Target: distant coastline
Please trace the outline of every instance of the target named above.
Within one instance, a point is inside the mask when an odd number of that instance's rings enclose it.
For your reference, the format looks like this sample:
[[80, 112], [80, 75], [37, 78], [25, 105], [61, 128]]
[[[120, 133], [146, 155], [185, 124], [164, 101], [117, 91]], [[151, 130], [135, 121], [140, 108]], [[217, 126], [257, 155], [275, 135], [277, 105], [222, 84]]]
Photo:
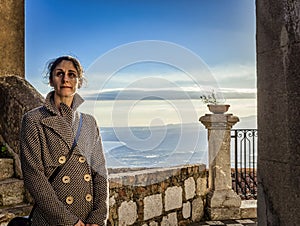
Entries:
[[[150, 167], [173, 166], [185, 164], [189, 164], [202, 163], [207, 164], [207, 131], [201, 123], [191, 123], [189, 124], [172, 124], [164, 126], [144, 127], [140, 126], [134, 127], [104, 127], [100, 128], [100, 131], [107, 160], [107, 164], [109, 168], [136, 167]], [[235, 125], [233, 129], [257, 129], [256, 116], [240, 117], [240, 122]]]

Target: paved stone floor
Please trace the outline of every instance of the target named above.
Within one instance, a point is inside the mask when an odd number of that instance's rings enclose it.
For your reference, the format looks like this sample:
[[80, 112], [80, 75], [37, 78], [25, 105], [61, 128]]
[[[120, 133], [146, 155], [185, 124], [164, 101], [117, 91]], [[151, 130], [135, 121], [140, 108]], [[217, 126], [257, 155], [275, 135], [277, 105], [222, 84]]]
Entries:
[[226, 226], [257, 226], [257, 219], [242, 219], [238, 220], [231, 220], [213, 221], [206, 221], [198, 223], [191, 224], [190, 226], [223, 226], [221, 225]]

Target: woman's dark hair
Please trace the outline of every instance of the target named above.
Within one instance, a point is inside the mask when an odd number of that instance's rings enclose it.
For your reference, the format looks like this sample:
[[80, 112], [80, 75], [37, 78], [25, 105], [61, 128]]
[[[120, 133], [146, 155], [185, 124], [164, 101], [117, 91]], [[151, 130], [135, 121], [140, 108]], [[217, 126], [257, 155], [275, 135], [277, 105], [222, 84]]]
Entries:
[[63, 56], [56, 58], [49, 61], [47, 65], [47, 69], [46, 78], [48, 78], [48, 81], [50, 81], [52, 80], [53, 72], [57, 65], [61, 63], [63, 60], [72, 62], [74, 66], [78, 73], [79, 81], [78, 88], [81, 88], [82, 84], [84, 80], [83, 72], [83, 68], [80, 63], [75, 57], [69, 56]]

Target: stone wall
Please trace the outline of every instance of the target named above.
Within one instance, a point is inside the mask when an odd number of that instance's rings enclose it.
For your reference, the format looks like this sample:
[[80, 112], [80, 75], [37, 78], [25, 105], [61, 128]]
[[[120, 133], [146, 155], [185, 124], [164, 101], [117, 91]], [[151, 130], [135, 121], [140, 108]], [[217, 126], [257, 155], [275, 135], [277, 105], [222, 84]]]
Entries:
[[0, 76], [0, 107], [1, 111], [0, 118], [0, 134], [4, 140], [12, 149], [18, 153], [19, 141], [19, 133], [21, 122], [22, 115], [29, 110], [41, 105], [43, 103], [44, 99], [39, 92], [34, 89], [27, 81], [17, 76]]
[[109, 198], [110, 212], [108, 225], [141, 225], [145, 226], [166, 225], [187, 225], [192, 222], [199, 222], [204, 216], [205, 199], [207, 191], [207, 175], [205, 165], [193, 165], [181, 166], [170, 168], [158, 168], [116, 173], [110, 173], [110, 200]]
[[299, 92], [300, 76], [300, 1], [292, 0], [256, 0], [257, 18], [257, 75], [258, 97], [258, 131], [259, 129], [258, 141], [258, 222], [260, 226], [285, 225], [300, 225], [300, 141], [299, 137], [300, 123], [300, 112], [299, 114], [300, 97]]
[[0, 3], [0, 66], [0, 76], [11, 74], [15, 74], [25, 77], [24, 56], [24, 0], [1, 0]]

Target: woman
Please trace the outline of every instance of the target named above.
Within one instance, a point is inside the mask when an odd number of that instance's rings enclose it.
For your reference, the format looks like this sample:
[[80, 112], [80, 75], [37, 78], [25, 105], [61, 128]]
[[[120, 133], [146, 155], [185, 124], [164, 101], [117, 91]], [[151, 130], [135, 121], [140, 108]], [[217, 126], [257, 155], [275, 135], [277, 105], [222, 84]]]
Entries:
[[[89, 115], [77, 112], [77, 108], [84, 100], [76, 93], [77, 89], [81, 87], [83, 80], [83, 70], [78, 60], [69, 56], [62, 56], [49, 63], [48, 68], [49, 83], [55, 89], [47, 95], [44, 105], [30, 111], [23, 116], [21, 131], [21, 139], [20, 152], [25, 185], [34, 199], [36, 206], [33, 212], [32, 225], [46, 226], [47, 225], [64, 225], [89, 226], [106, 225], [108, 209], [107, 201], [108, 199], [108, 190], [107, 173], [100, 134], [95, 119]], [[80, 116], [82, 120], [82, 124], [79, 137], [76, 145], [71, 155], [68, 160], [67, 155], [71, 148], [80, 123]], [[47, 180], [59, 165], [64, 165], [51, 183]]]

